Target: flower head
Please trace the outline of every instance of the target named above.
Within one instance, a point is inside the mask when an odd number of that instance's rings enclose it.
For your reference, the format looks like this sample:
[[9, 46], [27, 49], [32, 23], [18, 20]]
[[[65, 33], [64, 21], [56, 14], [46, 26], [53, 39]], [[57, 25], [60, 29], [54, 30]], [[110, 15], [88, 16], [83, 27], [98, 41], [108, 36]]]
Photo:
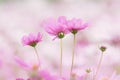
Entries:
[[72, 34], [76, 34], [79, 30], [82, 30], [86, 28], [87, 26], [88, 28], [88, 23], [82, 23], [84, 22], [80, 19], [75, 19], [74, 17], [74, 19], [67, 21], [67, 25], [68, 29]]
[[34, 47], [38, 44], [37, 43], [41, 41], [42, 37], [41, 33], [40, 32], [36, 35], [31, 33], [27, 36], [26, 35], [22, 37], [22, 41], [23, 45], [29, 45], [33, 47]]
[[53, 36], [55, 36], [55, 38], [61, 38], [59, 39], [63, 38], [68, 31], [67, 32], [67, 27], [66, 22], [67, 24], [66, 18], [63, 16], [59, 17], [57, 20], [53, 19], [49, 19], [46, 21], [45, 21], [44, 25], [46, 32]]
[[106, 47], [105, 46], [101, 46], [100, 49], [103, 53], [104, 52], [106, 51]]

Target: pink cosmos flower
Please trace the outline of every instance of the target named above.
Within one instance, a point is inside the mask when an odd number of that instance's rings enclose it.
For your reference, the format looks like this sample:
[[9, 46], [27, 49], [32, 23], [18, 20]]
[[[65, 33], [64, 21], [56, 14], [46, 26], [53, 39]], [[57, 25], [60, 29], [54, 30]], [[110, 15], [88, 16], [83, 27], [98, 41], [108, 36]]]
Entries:
[[35, 47], [37, 43], [41, 41], [42, 37], [41, 33], [39, 31], [37, 35], [33, 34], [32, 33], [27, 36], [26, 35], [22, 37], [22, 41], [23, 45], [29, 45], [33, 47]]
[[66, 22], [67, 24], [66, 18], [64, 16], [60, 16], [57, 20], [53, 19], [49, 19], [46, 21], [45, 22], [43, 25], [45, 28], [46, 32], [53, 36], [55, 36], [55, 38], [53, 39], [58, 38], [63, 38], [65, 34], [69, 33], [68, 32]]
[[[40, 80], [38, 79], [42, 80], [40, 79], [47, 80], [66, 80], [64, 78], [60, 78], [60, 77], [55, 75], [51, 75], [51, 73], [44, 69], [40, 69], [42, 70], [38, 70], [35, 75], [27, 79], [19, 78], [15, 79], [18, 80]], [[32, 72], [35, 73], [33, 72], [37, 70], [37, 65], [30, 64], [30, 65], [26, 63], [22, 60], [17, 57], [15, 57], [15, 63], [16, 61], [18, 65], [19, 64], [21, 67], [22, 68], [29, 72]]]
[[68, 29], [71, 33], [75, 34], [80, 30], [82, 30], [86, 28], [87, 26], [88, 28], [88, 23], [82, 23], [84, 22], [80, 19], [76, 19], [74, 18], [71, 20], [67, 21], [67, 25]]

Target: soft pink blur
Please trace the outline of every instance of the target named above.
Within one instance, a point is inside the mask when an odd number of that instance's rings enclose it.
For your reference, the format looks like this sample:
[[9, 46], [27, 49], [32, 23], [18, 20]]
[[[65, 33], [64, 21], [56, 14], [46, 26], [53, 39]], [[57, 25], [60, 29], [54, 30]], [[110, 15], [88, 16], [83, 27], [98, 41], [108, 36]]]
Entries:
[[[41, 32], [43, 35], [43, 39], [41, 43], [36, 46], [37, 49], [41, 60], [41, 69], [46, 69], [54, 75], [58, 74], [59, 68], [59, 52], [60, 54], [59, 45], [59, 40], [52, 41], [52, 37], [48, 34], [46, 33], [42, 24], [48, 17], [57, 18], [60, 16], [66, 16], [67, 19], [77, 18], [81, 18], [83, 21], [88, 22], [90, 27], [86, 28], [84, 31], [80, 31], [77, 35], [76, 55], [75, 56], [75, 67], [74, 72], [79, 75], [84, 76], [85, 70], [89, 68], [93, 71], [95, 70], [101, 53], [99, 49], [100, 45], [105, 45], [107, 48], [103, 58], [102, 65], [99, 71], [99, 76], [100, 80], [108, 79], [113, 80], [119, 80], [120, 78], [120, 23], [120, 0], [0, 0], [0, 56], [0, 80], [14, 80], [17, 78], [22, 78], [26, 79], [29, 77], [29, 73], [27, 69], [22, 68], [19, 64], [26, 67], [29, 65], [32, 65], [37, 63], [37, 61], [33, 48], [29, 47], [24, 47], [21, 42], [21, 37], [30, 33], [34, 33]], [[63, 50], [64, 48], [63, 55], [63, 77], [67, 77], [69, 76], [69, 72], [70, 70], [73, 41], [73, 37], [70, 35], [68, 35], [64, 38], [63, 43]], [[22, 63], [21, 64], [21, 60], [24, 62], [28, 63], [28, 65]], [[18, 58], [20, 59], [16, 59], [16, 55]], [[92, 71], [91, 74], [95, 74]]]

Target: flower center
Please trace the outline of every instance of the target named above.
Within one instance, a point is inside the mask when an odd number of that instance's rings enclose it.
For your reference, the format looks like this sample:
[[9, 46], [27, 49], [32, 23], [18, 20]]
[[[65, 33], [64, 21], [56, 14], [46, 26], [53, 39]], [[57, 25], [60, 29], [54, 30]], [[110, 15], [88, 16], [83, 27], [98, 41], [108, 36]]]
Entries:
[[38, 69], [38, 65], [37, 64], [33, 64], [32, 68], [33, 70], [37, 70]]
[[36, 42], [32, 42], [31, 41], [30, 46], [34, 47], [38, 44]]
[[60, 39], [64, 37], [64, 33], [63, 32], [59, 32], [58, 35], [58, 36]]
[[105, 46], [101, 46], [100, 49], [102, 52], [106, 51], [106, 47]]
[[91, 69], [86, 69], [86, 72], [89, 73], [91, 72]]
[[71, 33], [75, 35], [78, 31], [74, 29], [73, 30], [72, 28]]

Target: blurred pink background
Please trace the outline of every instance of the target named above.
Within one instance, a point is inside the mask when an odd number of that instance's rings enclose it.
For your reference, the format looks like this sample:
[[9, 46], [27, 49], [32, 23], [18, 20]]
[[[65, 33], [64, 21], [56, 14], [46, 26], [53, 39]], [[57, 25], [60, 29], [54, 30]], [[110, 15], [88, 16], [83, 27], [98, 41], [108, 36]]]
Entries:
[[[30, 47], [28, 46], [24, 47], [21, 42], [21, 38], [22, 36], [30, 33], [34, 33], [41, 32], [43, 35], [43, 41], [37, 45], [37, 49], [39, 53], [39, 55], [41, 59], [42, 68], [48, 69], [49, 71], [53, 71], [53, 73], [57, 73], [57, 71], [59, 63], [59, 40], [52, 41], [53, 37], [52, 37], [46, 33], [41, 23], [46, 19], [50, 17], [56, 18], [60, 16], [65, 16], [69, 19], [74, 18], [80, 18], [84, 20], [85, 22], [89, 22], [90, 26], [86, 29], [82, 31], [77, 34], [77, 40], [75, 66], [82, 68], [79, 70], [84, 70], [82, 66], [85, 66], [85, 68], [93, 67], [97, 64], [100, 53], [99, 48], [101, 45], [105, 45], [107, 48], [107, 50], [104, 55], [103, 63], [102, 63], [101, 75], [105, 75], [107, 76], [112, 75], [113, 72], [120, 73], [120, 0], [0, 0], [0, 56], [0, 80], [14, 80], [18, 77], [28, 78], [26, 77], [28, 77], [27, 72], [27, 71], [20, 67], [14, 59], [18, 58], [22, 60], [31, 65], [36, 64], [37, 60], [34, 54], [34, 50]], [[63, 50], [64, 55], [63, 60], [63, 64], [64, 70], [69, 71], [70, 66], [71, 64], [70, 59], [71, 61], [72, 43], [72, 35], [67, 35], [64, 40], [63, 43]], [[77, 70], [75, 70], [79, 73], [81, 71]]]

